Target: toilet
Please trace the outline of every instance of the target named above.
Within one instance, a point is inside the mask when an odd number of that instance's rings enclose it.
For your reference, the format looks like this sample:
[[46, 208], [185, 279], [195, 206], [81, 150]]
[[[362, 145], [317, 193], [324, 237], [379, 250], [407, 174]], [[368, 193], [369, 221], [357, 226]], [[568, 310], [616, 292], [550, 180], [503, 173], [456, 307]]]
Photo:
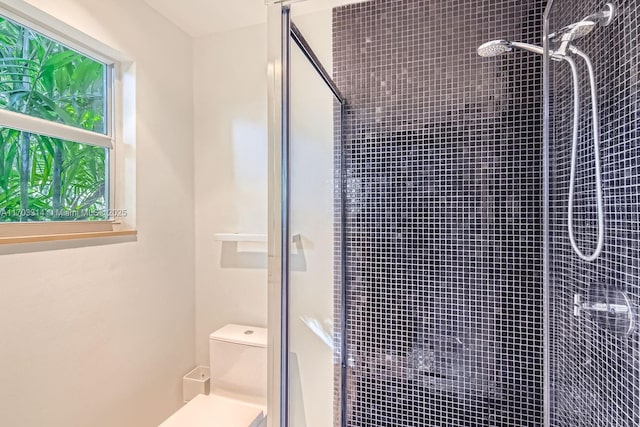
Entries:
[[234, 324], [229, 324], [211, 334], [209, 338], [211, 383], [209, 394], [197, 396], [163, 422], [159, 427], [261, 427], [266, 426], [267, 376], [267, 329]]

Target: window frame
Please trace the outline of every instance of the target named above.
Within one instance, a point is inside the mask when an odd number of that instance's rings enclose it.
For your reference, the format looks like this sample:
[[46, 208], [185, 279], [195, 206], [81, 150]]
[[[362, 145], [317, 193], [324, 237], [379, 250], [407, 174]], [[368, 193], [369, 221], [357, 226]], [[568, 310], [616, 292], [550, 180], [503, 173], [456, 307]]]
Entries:
[[106, 194], [108, 198], [106, 204], [109, 215], [105, 220], [18, 222], [0, 223], [0, 244], [29, 243], [44, 241], [135, 235], [135, 176], [125, 176], [125, 165], [129, 171], [131, 162], [135, 163], [135, 63], [124, 54], [22, 0], [0, 0], [0, 15], [41, 34], [62, 45], [105, 65], [105, 133], [103, 134], [7, 110], [0, 109], [0, 126], [49, 136], [76, 143], [105, 147], [108, 175]]

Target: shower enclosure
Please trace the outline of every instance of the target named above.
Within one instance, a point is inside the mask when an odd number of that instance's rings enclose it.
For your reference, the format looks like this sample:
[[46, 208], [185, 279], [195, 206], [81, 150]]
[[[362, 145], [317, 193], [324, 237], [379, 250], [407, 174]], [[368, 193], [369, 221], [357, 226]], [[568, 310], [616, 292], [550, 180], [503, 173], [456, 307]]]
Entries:
[[[612, 5], [616, 15], [604, 25], [607, 3], [588, 0], [478, 1], [372, 0], [368, 1], [310, 0], [291, 2], [268, 2], [270, 98], [269, 266], [270, 306], [270, 425], [298, 427], [381, 426], [623, 427], [640, 425], [640, 344], [636, 318], [640, 301], [640, 154], [637, 144], [640, 62], [638, 37], [640, 1], [621, 0]], [[570, 60], [559, 59], [564, 36], [566, 54]]]

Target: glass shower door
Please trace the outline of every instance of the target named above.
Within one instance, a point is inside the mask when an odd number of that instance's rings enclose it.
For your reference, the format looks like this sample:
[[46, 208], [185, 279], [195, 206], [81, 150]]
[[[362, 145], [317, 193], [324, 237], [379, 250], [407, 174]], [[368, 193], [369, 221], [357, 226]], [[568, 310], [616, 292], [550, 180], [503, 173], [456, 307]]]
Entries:
[[[340, 322], [339, 310], [341, 274], [337, 246], [340, 233], [340, 160], [335, 147], [339, 147], [342, 107], [340, 95], [329, 74], [331, 55], [331, 9], [327, 8], [293, 17], [300, 29], [292, 21], [291, 9], [287, 6], [271, 6], [270, 22], [274, 23], [279, 8], [280, 33], [283, 41], [281, 46], [271, 48], [275, 95], [281, 93], [280, 106], [272, 104], [274, 124], [280, 119], [281, 127], [272, 133], [270, 195], [270, 323], [272, 342], [278, 345], [270, 350], [271, 370], [271, 402], [269, 408], [272, 426], [330, 427], [339, 416], [334, 409], [335, 384], [340, 384], [341, 366], [333, 330], [340, 330], [334, 319]], [[302, 34], [307, 28], [319, 50], [315, 51]], [[273, 331], [274, 325], [280, 325], [280, 331]], [[279, 304], [278, 311], [274, 309], [276, 298]]]
[[289, 426], [324, 427], [332, 425], [333, 413], [334, 346], [333, 342], [334, 292], [334, 118], [335, 97], [312, 64], [297, 45], [292, 42], [290, 69], [290, 97], [289, 218], [292, 239], [289, 254], [289, 317], [288, 321], [289, 337]]

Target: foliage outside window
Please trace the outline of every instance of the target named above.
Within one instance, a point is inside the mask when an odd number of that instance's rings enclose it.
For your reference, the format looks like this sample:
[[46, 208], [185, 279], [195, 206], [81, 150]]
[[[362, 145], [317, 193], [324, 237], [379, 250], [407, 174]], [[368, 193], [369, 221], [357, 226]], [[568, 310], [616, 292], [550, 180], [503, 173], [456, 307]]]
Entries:
[[[108, 75], [110, 66], [71, 49], [33, 30], [0, 16], [0, 222], [69, 221], [108, 220], [109, 192], [110, 123]], [[17, 116], [21, 126], [9, 126]], [[47, 122], [56, 123], [53, 131], [48, 131]]]

